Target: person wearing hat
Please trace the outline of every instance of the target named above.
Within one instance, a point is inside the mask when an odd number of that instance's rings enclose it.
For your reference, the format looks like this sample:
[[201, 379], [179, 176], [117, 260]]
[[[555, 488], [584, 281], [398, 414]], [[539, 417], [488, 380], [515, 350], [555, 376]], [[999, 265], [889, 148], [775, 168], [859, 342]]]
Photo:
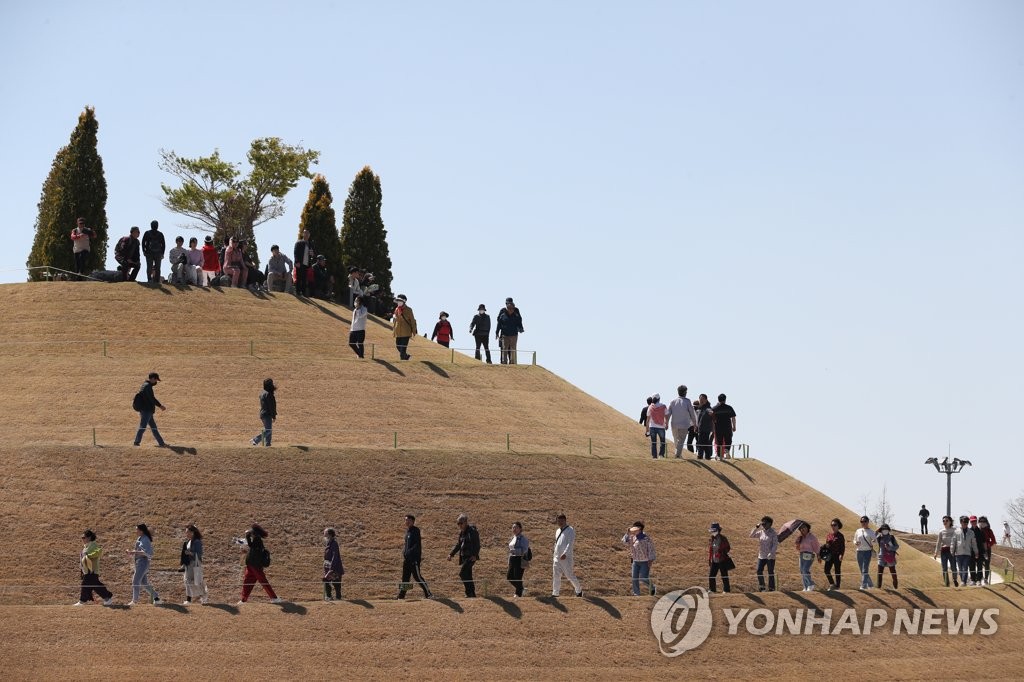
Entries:
[[418, 333], [415, 317], [412, 310], [407, 304], [407, 297], [403, 294], [399, 294], [395, 300], [396, 306], [392, 314], [393, 326], [393, 335], [395, 339], [397, 349], [402, 360], [407, 360], [411, 357], [407, 351], [411, 337]]
[[476, 598], [475, 585], [473, 574], [473, 565], [478, 561], [481, 546], [479, 534], [475, 526], [469, 524], [467, 514], [460, 514], [456, 522], [459, 529], [459, 536], [448, 557], [449, 562], [454, 556], [458, 555], [460, 568], [459, 577], [464, 586], [466, 598]]
[[870, 566], [875, 544], [877, 540], [877, 533], [870, 528], [870, 519], [866, 516], [860, 516], [860, 526], [855, 533], [854, 540], [858, 565], [861, 575], [860, 589], [869, 589], [874, 587], [870, 574]]
[[968, 527], [969, 519], [967, 515], [959, 517], [960, 527], [954, 532], [950, 548], [951, 554], [955, 557], [961, 584], [965, 586], [970, 585], [969, 572], [971, 563], [978, 554], [978, 547], [976, 537], [972, 530]]
[[[660, 394], [656, 393], [652, 397], [653, 402], [649, 405], [647, 413], [648, 423], [648, 429], [651, 441], [651, 455], [653, 459], [666, 458], [666, 432], [668, 424], [667, 407], [660, 399]], [[660, 449], [656, 446], [660, 438]]]
[[496, 324], [496, 338], [499, 342], [499, 348], [501, 352], [501, 364], [517, 364], [517, 346], [518, 334], [524, 333], [521, 311], [516, 307], [512, 298], [508, 297], [505, 302], [505, 306], [498, 314]]
[[478, 307], [477, 313], [473, 318], [468, 332], [475, 337], [475, 359], [481, 360], [481, 346], [483, 347], [486, 355], [486, 364], [492, 364], [491, 356], [489, 348], [489, 334], [491, 327], [491, 318], [487, 313], [485, 305], [482, 302]]
[[985, 544], [985, 538], [983, 530], [978, 525], [978, 517], [972, 514], [969, 518], [971, 532], [974, 534], [977, 548], [977, 552], [973, 557], [969, 565], [971, 585], [978, 585], [982, 584], [983, 571], [982, 567]]
[[326, 257], [322, 254], [318, 255], [313, 269], [314, 281], [314, 296], [324, 300], [330, 300], [333, 294], [334, 278], [331, 274], [327, 266]]
[[454, 337], [452, 327], [448, 320], [448, 313], [442, 310], [439, 315], [439, 321], [436, 323], [431, 336], [432, 341], [436, 339], [437, 343], [447, 348], [450, 347], [450, 342]]
[[644, 582], [647, 592], [651, 595], [656, 594], [656, 588], [650, 578], [650, 568], [656, 558], [656, 553], [653, 541], [644, 531], [644, 523], [638, 520], [629, 528], [622, 538], [622, 543], [629, 549], [631, 557], [631, 592], [633, 596], [640, 596], [640, 583]]
[[81, 606], [92, 602], [94, 592], [100, 596], [105, 606], [110, 606], [113, 602], [113, 595], [100, 580], [99, 575], [100, 558], [102, 554], [102, 550], [97, 542], [97, 535], [90, 529], [86, 529], [81, 537], [85, 544], [80, 553], [80, 565], [82, 575], [80, 597], [75, 606]]
[[759, 540], [758, 557], [756, 568], [758, 584], [758, 591], [765, 591], [764, 571], [767, 567], [768, 577], [767, 591], [772, 591], [776, 590], [775, 566], [776, 556], [779, 544], [778, 533], [773, 527], [773, 519], [769, 516], [764, 516], [751, 532], [750, 537]]
[[722, 528], [718, 522], [713, 522], [709, 528], [708, 562], [709, 566], [709, 591], [713, 593], [717, 591], [716, 576], [720, 573], [722, 577], [723, 591], [729, 594], [730, 588], [729, 570], [734, 569], [735, 565], [729, 554], [731, 548], [727, 539], [721, 532]]
[[159, 374], [152, 371], [140, 388], [133, 401], [133, 408], [140, 414], [140, 422], [133, 446], [139, 446], [147, 427], [151, 429], [159, 447], [166, 447], [166, 444], [160, 434], [154, 418], [156, 407], [162, 411], [166, 409], [155, 396], [154, 387], [160, 380]]
[[214, 240], [212, 235], [207, 235], [204, 240], [204, 244], [202, 248], [202, 285], [207, 287], [214, 283], [220, 268], [219, 256], [216, 248], [214, 245]]
[[883, 570], [888, 567], [891, 575], [894, 589], [898, 589], [898, 578], [896, 569], [897, 557], [899, 545], [892, 533], [888, 524], [883, 523], [878, 530], [878, 544], [879, 548], [878, 552], [877, 585], [881, 589], [883, 582]]
[[316, 252], [309, 230], [303, 230], [300, 239], [295, 243], [294, 252], [295, 296], [306, 296], [310, 270], [316, 262]]

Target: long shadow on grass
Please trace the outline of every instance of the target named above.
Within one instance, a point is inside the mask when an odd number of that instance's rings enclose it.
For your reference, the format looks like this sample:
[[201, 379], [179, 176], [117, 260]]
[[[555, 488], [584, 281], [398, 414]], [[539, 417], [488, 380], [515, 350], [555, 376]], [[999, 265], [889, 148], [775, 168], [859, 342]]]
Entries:
[[299, 301], [307, 305], [309, 305], [318, 309], [325, 314], [334, 318], [339, 321], [348, 323], [351, 321], [345, 319], [326, 307], [319, 303], [314, 299], [306, 297], [298, 297]]
[[597, 606], [603, 610], [609, 615], [616, 619], [621, 620], [621, 614], [616, 607], [600, 597], [590, 596], [584, 596], [584, 600]]
[[986, 586], [984, 589], [995, 596], [996, 596], [1010, 604], [1019, 610], [1024, 612], [1024, 608], [1012, 600], [1001, 594], [1000, 594], [991, 588]]
[[392, 364], [384, 360], [380, 359], [374, 359], [373, 362], [377, 363], [383, 366], [393, 373], [397, 374], [404, 377], [405, 375], [403, 372]]
[[873, 590], [860, 590], [861, 594], [874, 600], [887, 607], [891, 607], [891, 605], [887, 602], [875, 594]]
[[216, 609], [224, 612], [230, 615], [239, 615], [240, 611], [237, 607], [229, 604], [217, 603], [208, 603], [205, 608]]
[[361, 599], [356, 599], [354, 600], [348, 600], [349, 603], [368, 609], [373, 609], [375, 608], [373, 604], [365, 600]]
[[568, 612], [567, 606], [563, 605], [557, 597], [551, 596], [545, 597], [538, 597], [536, 601], [551, 606], [564, 613]]
[[182, 605], [169, 603], [165, 602], [161, 602], [161, 604], [157, 605], [157, 608], [160, 608], [173, 611], [181, 614], [185, 614], [189, 613], [188, 608]]
[[521, 619], [522, 615], [522, 611], [517, 605], [512, 602], [497, 596], [487, 596], [485, 599], [501, 607], [506, 614], [516, 619]]
[[752, 502], [752, 500], [743, 492], [741, 488], [737, 485], [729, 478], [723, 474], [715, 470], [715, 468], [697, 460], [684, 460], [691, 464], [705, 469], [748, 502]]
[[849, 607], [854, 607], [855, 603], [852, 598], [837, 591], [824, 591], [821, 593], [824, 597], [838, 601]]
[[926, 603], [930, 606], [935, 607], [936, 603], [922, 591], [915, 588], [911, 588], [906, 590], [920, 599]]
[[448, 607], [455, 611], [457, 613], [464, 613], [464, 609], [458, 603], [453, 600], [449, 598], [435, 597], [434, 601], [435, 601]]
[[179, 446], [169, 446], [169, 449], [177, 454], [197, 455], [197, 450], [195, 447]]
[[291, 602], [284, 602], [280, 605], [283, 613], [294, 614], [303, 616], [307, 614], [308, 610], [302, 605]]
[[752, 601], [758, 604], [763, 606], [765, 604], [764, 600], [755, 594], [751, 593], [746, 593], [745, 596]]
[[745, 471], [734, 463], [728, 460], [723, 460], [719, 463], [725, 464], [731, 467], [737, 471], [742, 475], [750, 482], [754, 483], [754, 479]]
[[428, 367], [432, 371], [443, 378], [450, 378], [450, 375], [443, 369], [434, 363], [428, 361], [424, 361], [423, 364]]
[[814, 602], [803, 597], [794, 592], [783, 590], [780, 593], [785, 595], [796, 601], [808, 609], [813, 609], [816, 616], [820, 617], [823, 613], [823, 610], [816, 604]]
[[1006, 587], [1011, 589], [1018, 593], [1024, 594], [1024, 589], [1017, 585], [1013, 583], [1004, 583]]

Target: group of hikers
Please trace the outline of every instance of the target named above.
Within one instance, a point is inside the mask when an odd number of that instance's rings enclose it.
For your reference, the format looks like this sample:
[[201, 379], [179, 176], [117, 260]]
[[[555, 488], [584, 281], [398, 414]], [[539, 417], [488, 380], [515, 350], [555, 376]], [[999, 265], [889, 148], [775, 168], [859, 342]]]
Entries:
[[647, 398], [647, 405], [642, 409], [639, 421], [645, 428], [645, 436], [651, 439], [651, 455], [653, 459], [666, 458], [666, 433], [670, 425], [675, 446], [675, 458], [681, 458], [684, 447], [692, 454], [695, 440], [697, 458], [711, 460], [714, 447], [715, 460], [731, 458], [733, 434], [736, 430], [736, 412], [726, 401], [727, 397], [724, 393], [718, 395], [718, 404], [711, 405], [706, 394], [700, 394], [698, 400], [690, 401], [687, 397], [688, 387], [680, 384], [677, 390], [678, 396], [668, 404], [662, 403], [660, 394], [656, 393]]

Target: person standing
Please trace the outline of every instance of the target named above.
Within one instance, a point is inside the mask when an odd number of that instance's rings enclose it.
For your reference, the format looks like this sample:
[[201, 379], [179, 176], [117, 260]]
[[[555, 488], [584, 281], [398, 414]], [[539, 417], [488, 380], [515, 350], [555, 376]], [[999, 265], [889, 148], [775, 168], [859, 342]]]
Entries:
[[952, 551], [953, 538], [956, 532], [953, 526], [953, 519], [949, 516], [942, 516], [943, 529], [938, 532], [933, 558], [940, 560], [944, 586], [949, 587], [950, 582], [949, 571], [952, 570], [953, 584], [954, 588], [959, 586], [956, 561]]
[[115, 247], [114, 257], [123, 276], [123, 281], [136, 281], [137, 276], [140, 269], [140, 244], [139, 239], [140, 229], [136, 226], [132, 226], [129, 235], [120, 238]]
[[294, 266], [293, 261], [284, 254], [281, 253], [279, 245], [275, 244], [271, 246], [271, 255], [267, 262], [266, 269], [268, 290], [272, 292], [285, 292]]
[[365, 332], [368, 312], [363, 300], [362, 295], [357, 295], [353, 301], [353, 310], [349, 336], [349, 345], [360, 359], [364, 358], [364, 350]]
[[528, 564], [532, 557], [532, 551], [529, 546], [529, 540], [523, 533], [522, 522], [516, 521], [512, 527], [512, 537], [508, 544], [508, 568], [506, 577], [514, 589], [514, 598], [522, 597], [524, 593], [523, 577]]
[[483, 347], [486, 355], [486, 364], [492, 364], [491, 356], [489, 348], [489, 334], [491, 327], [491, 317], [487, 314], [485, 305], [481, 303], [478, 307], [477, 313], [473, 318], [468, 332], [475, 338], [475, 360], [481, 360], [481, 346]]
[[108, 606], [113, 605], [113, 595], [100, 580], [99, 575], [100, 558], [102, 554], [102, 550], [97, 542], [97, 536], [90, 528], [83, 532], [82, 538], [84, 545], [80, 553], [81, 583], [80, 599], [74, 606], [81, 606], [92, 602], [94, 591], [103, 601], [103, 605]]
[[296, 296], [306, 296], [308, 283], [309, 271], [315, 263], [317, 254], [313, 243], [311, 239], [309, 230], [303, 230], [300, 239], [295, 243], [293, 257], [294, 255], [294, 267], [296, 279], [295, 286], [295, 290]]
[[435, 325], [430, 338], [432, 341], [436, 339], [437, 343], [442, 346], [448, 348], [450, 347], [450, 341], [454, 338], [452, 326], [448, 321], [448, 315], [445, 311], [441, 311], [439, 315], [439, 320]]
[[79, 217], [76, 222], [76, 227], [71, 230], [70, 237], [73, 242], [73, 253], [75, 264], [75, 272], [81, 278], [85, 276], [88, 265], [88, 261], [91, 251], [91, 238], [95, 237], [94, 231], [90, 228], [86, 226], [85, 218]]
[[553, 573], [552, 596], [557, 598], [560, 594], [562, 576], [568, 580], [573, 587], [577, 597], [582, 597], [582, 588], [581, 583], [574, 573], [574, 547], [576, 536], [574, 528], [567, 524], [567, 518], [565, 514], [559, 514], [556, 519], [558, 527], [555, 533], [555, 540], [553, 554]]
[[473, 566], [479, 558], [480, 546], [479, 534], [475, 526], [469, 524], [467, 514], [460, 514], [457, 519], [457, 525], [460, 532], [456, 542], [448, 557], [449, 562], [454, 556], [458, 555], [460, 568], [459, 577], [465, 588], [465, 594], [467, 598], [476, 598], [475, 585], [473, 577]]
[[687, 388], [684, 384], [677, 388], [678, 397], [672, 400], [666, 413], [670, 420], [675, 448], [675, 458], [681, 458], [684, 444], [692, 429], [696, 426], [697, 420], [693, 404], [686, 398]]
[[778, 533], [773, 527], [773, 519], [769, 516], [764, 516], [751, 532], [749, 537], [757, 539], [759, 543], [756, 570], [759, 592], [765, 591], [764, 571], [767, 567], [768, 577], [767, 590], [772, 592], [776, 590], [775, 567], [776, 557], [779, 544]]
[[154, 417], [155, 411], [158, 407], [162, 412], [166, 409], [155, 396], [154, 387], [161, 379], [158, 373], [152, 371], [134, 398], [133, 405], [134, 409], [139, 412], [140, 422], [133, 445], [140, 446], [142, 438], [147, 427], [151, 429], [153, 435], [159, 447], [166, 447], [166, 444], [160, 434]]
[[145, 523], [136, 525], [137, 539], [133, 548], [124, 551], [134, 558], [134, 570], [132, 578], [132, 600], [126, 606], [134, 606], [139, 602], [141, 591], [144, 587], [150, 595], [154, 605], [160, 605], [161, 601], [157, 592], [150, 583], [148, 575], [151, 560], [153, 556], [152, 534]]
[[866, 516], [860, 516], [860, 526], [855, 533], [854, 540], [858, 565], [861, 575], [860, 589], [869, 589], [874, 587], [870, 574], [871, 559], [874, 553], [874, 546], [877, 540], [877, 534], [870, 527], [870, 519]]
[[186, 593], [186, 598], [183, 605], [190, 605], [194, 598], [198, 598], [201, 604], [208, 604], [208, 589], [204, 579], [203, 568], [203, 551], [202, 534], [194, 524], [190, 524], [185, 529], [186, 539], [182, 546], [181, 563], [184, 569], [184, 581]]
[[878, 560], [877, 579], [878, 587], [881, 588], [883, 584], [883, 571], [888, 566], [891, 576], [894, 589], [898, 589], [898, 578], [896, 568], [899, 544], [891, 533], [890, 525], [882, 523], [878, 530]]
[[201, 250], [202, 252], [202, 275], [203, 273], [202, 285], [207, 287], [214, 283], [220, 268], [220, 264], [219, 255], [215, 246], [213, 237], [208, 235], [204, 240], [204, 245]]
[[982, 558], [984, 553], [985, 541], [984, 533], [978, 525], [978, 517], [974, 515], [969, 516], [970, 526], [970, 530], [974, 533], [976, 545], [976, 553], [974, 554], [970, 563], [970, 576], [972, 585], [978, 585], [982, 584]]
[[956, 560], [961, 584], [965, 586], [970, 584], [969, 570], [972, 562], [978, 553], [978, 547], [975, 535], [968, 525], [969, 520], [967, 516], [960, 516], [960, 528], [954, 531], [950, 551]]
[[160, 284], [161, 279], [161, 265], [166, 249], [164, 235], [159, 229], [157, 220], [153, 220], [149, 231], [144, 234], [142, 240], [142, 251], [146, 258], [147, 266], [147, 282]]
[[348, 269], [348, 281], [347, 279], [349, 307], [353, 307], [355, 299], [363, 294], [361, 287], [362, 273], [357, 266], [350, 266]]
[[[339, 545], [336, 538], [336, 532], [334, 528], [326, 528], [323, 532], [325, 546], [323, 567], [324, 571], [323, 579], [324, 595], [324, 601], [341, 600], [341, 582], [344, 571]], [[332, 600], [331, 591], [332, 586], [334, 590], [334, 597]]]
[[697, 425], [699, 421], [699, 416], [697, 411], [700, 406], [699, 400], [692, 400], [692, 407], [697, 418], [692, 426], [688, 430], [686, 441], [686, 449], [693, 453], [695, 452], [695, 445], [697, 438]]
[[718, 461], [731, 456], [731, 449], [733, 434], [736, 430], [736, 411], [726, 403], [726, 395], [723, 393], [718, 395], [718, 403], [712, 409], [713, 418], [714, 440], [717, 450], [716, 454]]
[[992, 547], [996, 545], [996, 539], [986, 516], [979, 516], [978, 525], [982, 532], [983, 536], [983, 543], [979, 546], [980, 562], [980, 568], [982, 584], [991, 585], [991, 559]]
[[[653, 459], [666, 458], [666, 431], [668, 424], [667, 413], [668, 409], [666, 405], [660, 401], [660, 394], [656, 393], [652, 397], [653, 402], [648, 407], [647, 418], [648, 416], [648, 431], [650, 435], [651, 445], [651, 455]], [[660, 448], [657, 444], [660, 438]]]
[[809, 523], [805, 522], [800, 525], [795, 543], [799, 556], [799, 569], [803, 586], [803, 592], [814, 591], [816, 587], [812, 579], [811, 572], [814, 563], [820, 549], [820, 544], [816, 537], [810, 532], [811, 528]]
[[707, 395], [702, 393], [699, 396], [695, 410], [697, 417], [697, 451], [698, 459], [712, 460], [713, 444], [714, 422], [712, 407], [708, 399]]
[[[842, 523], [840, 519], [834, 517], [830, 524], [830, 530], [823, 548], [824, 572], [829, 584], [827, 591], [834, 589], [841, 589], [841, 566], [845, 550], [845, 537], [841, 531]], [[835, 574], [833, 579], [833, 570]]]
[[1002, 544], [1008, 547], [1013, 547], [1012, 540], [1012, 534], [1010, 526], [1008, 522], [1004, 520], [1003, 531]]
[[646, 399], [646, 405], [642, 408], [638, 422], [640, 424], [644, 426], [645, 430], [644, 437], [649, 438], [650, 437], [649, 424], [649, 411], [650, 405], [654, 402], [653, 397], [649, 396]]
[[716, 577], [720, 572], [722, 577], [723, 591], [729, 594], [730, 588], [729, 570], [735, 568], [735, 564], [729, 555], [730, 547], [728, 540], [721, 532], [721, 525], [715, 521], [709, 528], [708, 562], [709, 568], [709, 591], [713, 593], [717, 592]]
[[656, 594], [656, 588], [650, 578], [650, 569], [656, 558], [655, 546], [649, 535], [644, 532], [644, 523], [638, 520], [629, 528], [622, 538], [622, 543], [629, 549], [631, 557], [631, 592], [633, 596], [640, 596], [640, 583], [643, 582], [647, 592], [651, 595]]
[[260, 407], [259, 415], [263, 426], [262, 432], [258, 434], [250, 441], [253, 446], [259, 445], [262, 442], [265, 447], [270, 447], [272, 439], [272, 427], [277, 415], [276, 388], [272, 378], [266, 378], [263, 383], [263, 390], [259, 397]]
[[518, 334], [524, 333], [521, 311], [516, 307], [512, 298], [508, 297], [505, 302], [505, 307], [498, 313], [496, 323], [496, 337], [499, 342], [499, 348], [501, 352], [501, 364], [517, 364], [517, 346]]
[[921, 530], [921, 534], [928, 534], [928, 520], [930, 512], [923, 503], [919, 512]]
[[407, 297], [403, 294], [399, 294], [395, 300], [396, 306], [392, 314], [393, 326], [393, 335], [395, 339], [397, 349], [402, 360], [407, 360], [411, 357], [407, 351], [411, 337], [418, 333], [415, 317], [413, 311], [407, 304]]
[[415, 516], [408, 513], [405, 517], [406, 532], [404, 537], [403, 556], [402, 578], [397, 599], [404, 599], [406, 593], [411, 586], [410, 579], [414, 580], [421, 588], [426, 599], [431, 599], [432, 595], [425, 580], [421, 577], [420, 566], [422, 554], [421, 530], [415, 525]]
[[242, 550], [245, 554], [245, 567], [240, 605], [246, 603], [255, 585], [259, 583], [270, 598], [272, 603], [281, 603], [284, 601], [279, 598], [268, 581], [264, 571], [269, 564], [267, 560], [269, 554], [266, 550], [263, 541], [269, 534], [258, 524], [254, 524], [245, 534]]

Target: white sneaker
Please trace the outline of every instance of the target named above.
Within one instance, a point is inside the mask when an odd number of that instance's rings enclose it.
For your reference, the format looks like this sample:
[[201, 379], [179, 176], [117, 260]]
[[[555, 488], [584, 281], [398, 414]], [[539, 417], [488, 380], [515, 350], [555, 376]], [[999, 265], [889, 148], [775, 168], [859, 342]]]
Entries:
[[133, 600], [126, 604], [127, 607], [132, 607], [136, 605], [136, 602]]
[[236, 605], [240, 605], [239, 606], [243, 605], [247, 603], [246, 601], [238, 601]]
[[209, 603], [209, 598], [205, 596], [200, 598], [200, 604], [205, 605]]
[[190, 600], [186, 600], [182, 602], [182, 606], [188, 606], [192, 605], [192, 602]]
[[158, 597], [154, 597], [152, 601], [152, 602], [154, 606], [163, 604], [163, 601]]
[[72, 605], [75, 606], [82, 606], [86, 605], [86, 602], [80, 601], [77, 602]]
[[270, 603], [275, 604], [280, 604], [284, 602], [284, 600], [278, 597], [272, 599]]
[[106, 606], [112, 606], [113, 604], [113, 597], [106, 599], [103, 601], [103, 605]]

